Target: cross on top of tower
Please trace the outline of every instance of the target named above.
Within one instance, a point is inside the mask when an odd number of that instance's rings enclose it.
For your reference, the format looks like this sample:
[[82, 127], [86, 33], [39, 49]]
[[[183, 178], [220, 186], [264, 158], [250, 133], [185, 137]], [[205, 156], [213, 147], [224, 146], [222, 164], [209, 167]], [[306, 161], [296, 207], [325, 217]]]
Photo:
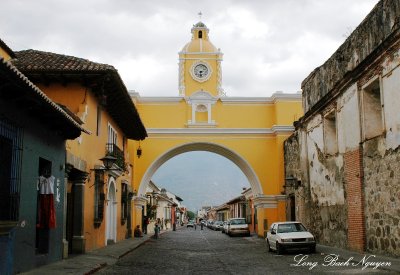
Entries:
[[201, 10], [198, 14], [200, 20], [201, 20], [202, 14]]

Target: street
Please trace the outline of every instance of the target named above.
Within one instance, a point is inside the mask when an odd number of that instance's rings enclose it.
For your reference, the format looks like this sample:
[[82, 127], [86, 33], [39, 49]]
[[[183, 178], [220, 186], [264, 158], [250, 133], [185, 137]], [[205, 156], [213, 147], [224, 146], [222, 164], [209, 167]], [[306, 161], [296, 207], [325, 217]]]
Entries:
[[[309, 255], [305, 252], [300, 251], [279, 255], [273, 252], [268, 252], [264, 240], [256, 236], [248, 237], [230, 237], [218, 231], [213, 231], [206, 228], [202, 231], [198, 225], [197, 229], [183, 227], [176, 231], [169, 231], [160, 235], [158, 239], [151, 239], [135, 250], [121, 258], [117, 263], [100, 270], [97, 274], [221, 274], [336, 274], [340, 273], [349, 274], [395, 274], [381, 269], [375, 270], [371, 267], [366, 268], [364, 264], [338, 259], [317, 253]], [[367, 260], [363, 263], [373, 262], [371, 260]]]

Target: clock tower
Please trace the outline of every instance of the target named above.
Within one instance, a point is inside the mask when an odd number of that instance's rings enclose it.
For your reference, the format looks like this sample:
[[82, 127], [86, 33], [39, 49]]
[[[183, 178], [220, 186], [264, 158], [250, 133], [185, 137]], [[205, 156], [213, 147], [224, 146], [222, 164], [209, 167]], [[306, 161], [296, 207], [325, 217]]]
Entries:
[[215, 98], [218, 98], [224, 95], [221, 85], [222, 76], [221, 73], [221, 63], [223, 54], [209, 40], [209, 30], [205, 24], [200, 21], [192, 27], [191, 31], [192, 35], [191, 41], [185, 45], [179, 53], [179, 96], [190, 97], [198, 92], [204, 92]]

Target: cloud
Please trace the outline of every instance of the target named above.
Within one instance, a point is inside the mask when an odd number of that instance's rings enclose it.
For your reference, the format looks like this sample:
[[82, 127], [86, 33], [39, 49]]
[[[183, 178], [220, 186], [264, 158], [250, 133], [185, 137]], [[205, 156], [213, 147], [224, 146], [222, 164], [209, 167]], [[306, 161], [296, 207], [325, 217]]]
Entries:
[[143, 95], [178, 95], [178, 68], [177, 63], [179, 50], [191, 39], [190, 28], [199, 20], [197, 13], [202, 10], [203, 15], [202, 19], [210, 29], [210, 37], [213, 43], [224, 52], [223, 73], [223, 85], [228, 95], [237, 96], [267, 96], [278, 90], [293, 92], [299, 90], [302, 80], [316, 67], [322, 64], [344, 40], [344, 36], [349, 28], [354, 29], [378, 1], [374, 0], [328, 0], [324, 1], [312, 0], [253, 1], [223, 0], [218, 1], [208, 0], [197, 2], [182, 0], [167, 1], [157, 0], [148, 1], [130, 0], [113, 1], [109, 0], [63, 0], [59, 1], [41, 0], [36, 1], [22, 0], [3, 0], [0, 12], [0, 37], [11, 47], [16, 50], [31, 48], [72, 55], [115, 66], [119, 70], [128, 89], [137, 90]]

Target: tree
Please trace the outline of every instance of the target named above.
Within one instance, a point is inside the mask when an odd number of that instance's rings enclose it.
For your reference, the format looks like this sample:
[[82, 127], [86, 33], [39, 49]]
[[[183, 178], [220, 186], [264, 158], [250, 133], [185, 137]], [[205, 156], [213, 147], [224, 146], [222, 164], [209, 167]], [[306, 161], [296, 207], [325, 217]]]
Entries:
[[196, 219], [195, 218], [195, 213], [191, 211], [187, 211], [187, 215], [189, 219], [190, 220]]

